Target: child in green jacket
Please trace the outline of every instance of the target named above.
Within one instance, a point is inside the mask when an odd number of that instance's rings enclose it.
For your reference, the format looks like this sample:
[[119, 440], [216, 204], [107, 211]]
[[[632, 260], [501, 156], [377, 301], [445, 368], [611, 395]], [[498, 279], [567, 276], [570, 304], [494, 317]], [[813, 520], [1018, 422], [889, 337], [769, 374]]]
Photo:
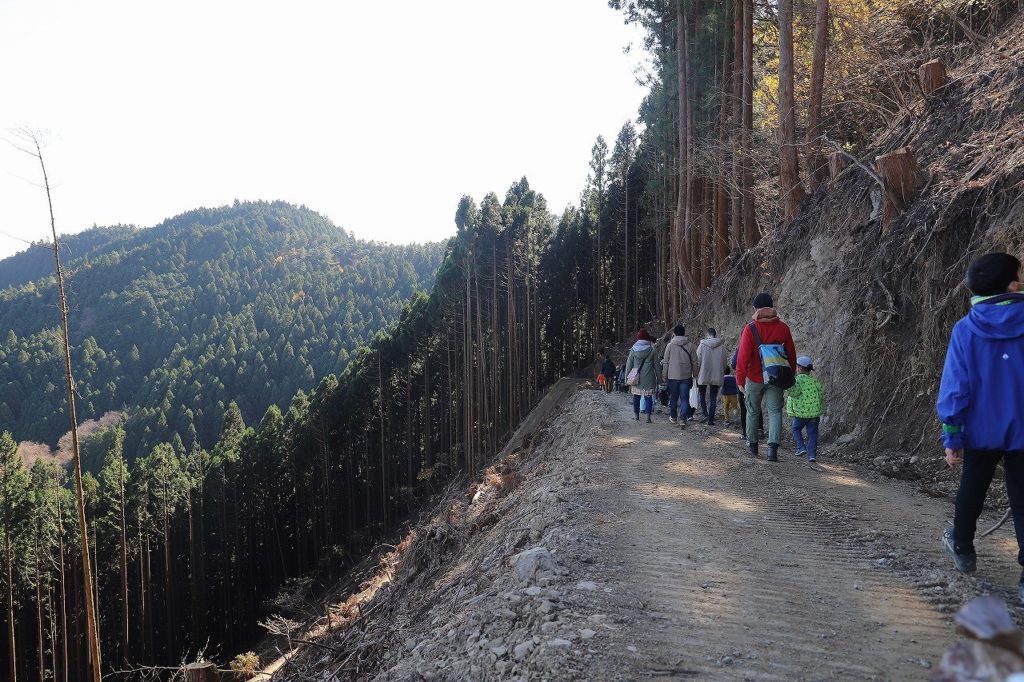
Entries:
[[[797, 449], [796, 455], [800, 457], [806, 455], [809, 462], [815, 462], [817, 446], [819, 421], [823, 410], [824, 391], [821, 382], [810, 373], [814, 371], [812, 360], [809, 356], [800, 356], [797, 360], [797, 374], [794, 386], [788, 390], [786, 410], [792, 419], [792, 431]], [[807, 431], [806, 447], [803, 435], [804, 427]]]

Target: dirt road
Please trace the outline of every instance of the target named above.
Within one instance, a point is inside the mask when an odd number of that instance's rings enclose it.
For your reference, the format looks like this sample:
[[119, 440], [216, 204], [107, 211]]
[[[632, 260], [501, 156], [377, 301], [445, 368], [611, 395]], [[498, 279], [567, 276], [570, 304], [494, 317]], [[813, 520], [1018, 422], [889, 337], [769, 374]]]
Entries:
[[592, 485], [582, 496], [595, 512], [595, 536], [605, 548], [598, 577], [636, 601], [643, 616], [635, 620], [635, 651], [626, 651], [626, 666], [638, 674], [691, 679], [924, 679], [955, 635], [949, 616], [966, 598], [988, 592], [1012, 600], [1018, 575], [1012, 529], [1004, 527], [993, 538], [978, 542], [979, 573], [970, 579], [954, 574], [936, 540], [952, 513], [952, 501], [928, 498], [898, 482], [829, 462], [826, 452], [815, 466], [796, 459], [790, 447], [775, 464], [750, 458], [733, 428], [693, 426], [682, 432], [661, 414], [652, 424], [634, 421], [626, 396], [594, 393], [590, 397], [603, 420], [597, 441], [588, 454]]
[[327, 628], [319, 636], [326, 647], [306, 648], [273, 679], [308, 680], [310, 671], [334, 671], [314, 679], [446, 680], [594, 680], [924, 680], [956, 637], [950, 615], [971, 596], [990, 593], [1013, 602], [1018, 575], [1011, 527], [979, 542], [979, 571], [973, 578], [956, 574], [937, 541], [952, 512], [952, 500], [925, 496], [910, 486], [869, 471], [830, 462], [827, 449], [813, 466], [784, 449], [777, 464], [750, 458], [733, 428], [693, 426], [682, 432], [659, 414], [652, 425], [633, 420], [628, 397], [589, 390], [585, 381], [565, 381], [550, 392], [489, 474], [468, 492], [453, 486], [411, 536], [404, 554], [383, 565], [377, 595], [361, 609], [370, 615], [356, 627]]

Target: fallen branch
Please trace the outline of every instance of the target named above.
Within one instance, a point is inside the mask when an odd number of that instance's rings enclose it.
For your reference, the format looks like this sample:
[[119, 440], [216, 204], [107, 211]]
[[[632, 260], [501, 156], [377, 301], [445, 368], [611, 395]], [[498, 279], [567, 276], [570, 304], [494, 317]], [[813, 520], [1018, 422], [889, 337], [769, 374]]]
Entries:
[[894, 299], [892, 295], [881, 280], [880, 278], [876, 277], [875, 281], [881, 288], [887, 298], [888, 308], [886, 316], [880, 323], [876, 324], [876, 329], [880, 329], [888, 324], [896, 313]]
[[979, 160], [968, 172], [963, 178], [962, 183], [966, 184], [974, 178], [988, 162], [991, 158], [991, 152], [985, 152]]
[[979, 537], [985, 537], [992, 534], [1002, 526], [1009, 518], [1011, 514], [1011, 509], [1007, 508], [997, 523], [987, 530], [981, 533], [980, 533]]
[[327, 650], [337, 654], [341, 654], [345, 652], [339, 649], [311, 640], [293, 638], [289, 641], [293, 643], [308, 645]]
[[838, 152], [847, 158], [864, 171], [881, 187], [884, 193], [886, 189], [885, 183], [882, 180], [872, 169], [862, 162], [855, 156], [845, 150], [836, 142], [830, 139], [827, 135], [823, 135], [822, 139], [833, 147]]

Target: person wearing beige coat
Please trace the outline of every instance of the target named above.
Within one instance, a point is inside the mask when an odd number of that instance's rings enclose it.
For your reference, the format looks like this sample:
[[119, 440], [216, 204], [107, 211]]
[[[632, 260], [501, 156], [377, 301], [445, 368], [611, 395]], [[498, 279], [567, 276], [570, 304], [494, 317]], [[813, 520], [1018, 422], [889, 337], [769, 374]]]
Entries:
[[678, 408], [678, 421], [685, 429], [685, 423], [691, 414], [689, 403], [689, 392], [699, 371], [699, 363], [695, 345], [685, 336], [685, 327], [677, 324], [673, 330], [674, 335], [665, 347], [662, 362], [668, 387], [669, 397], [670, 422], [677, 423], [677, 406]]
[[[702, 339], [697, 350], [699, 369], [697, 380], [699, 391], [699, 399], [704, 421], [710, 426], [714, 426], [714, 419], [717, 408], [717, 400], [718, 392], [723, 382], [726, 369], [726, 356], [724, 340], [718, 337], [715, 328], [708, 328], [706, 337]], [[710, 401], [707, 397], [710, 392]]]

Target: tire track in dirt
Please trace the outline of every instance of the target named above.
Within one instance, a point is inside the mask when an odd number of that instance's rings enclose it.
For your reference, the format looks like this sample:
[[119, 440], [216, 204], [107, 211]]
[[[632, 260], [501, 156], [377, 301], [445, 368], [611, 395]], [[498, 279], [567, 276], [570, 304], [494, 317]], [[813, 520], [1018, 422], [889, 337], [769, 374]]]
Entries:
[[694, 427], [682, 433], [662, 416], [653, 424], [637, 423], [620, 396], [599, 396], [594, 407], [608, 415], [604, 434], [595, 447], [595, 479], [602, 482], [588, 493], [589, 503], [614, 522], [598, 523], [595, 532], [609, 550], [604, 562], [616, 572], [619, 584], [643, 604], [647, 619], [637, 622], [637, 647], [631, 667], [643, 675], [661, 675], [683, 679], [922, 679], [956, 636], [947, 615], [970, 593], [996, 591], [1001, 583], [1015, 584], [1013, 557], [997, 545], [989, 574], [999, 575], [994, 587], [983, 579], [964, 579], [951, 574], [936, 540], [952, 505], [915, 494], [895, 485], [867, 479], [851, 469], [826, 462], [812, 466], [785, 455], [778, 465], [748, 457], [731, 429]]

